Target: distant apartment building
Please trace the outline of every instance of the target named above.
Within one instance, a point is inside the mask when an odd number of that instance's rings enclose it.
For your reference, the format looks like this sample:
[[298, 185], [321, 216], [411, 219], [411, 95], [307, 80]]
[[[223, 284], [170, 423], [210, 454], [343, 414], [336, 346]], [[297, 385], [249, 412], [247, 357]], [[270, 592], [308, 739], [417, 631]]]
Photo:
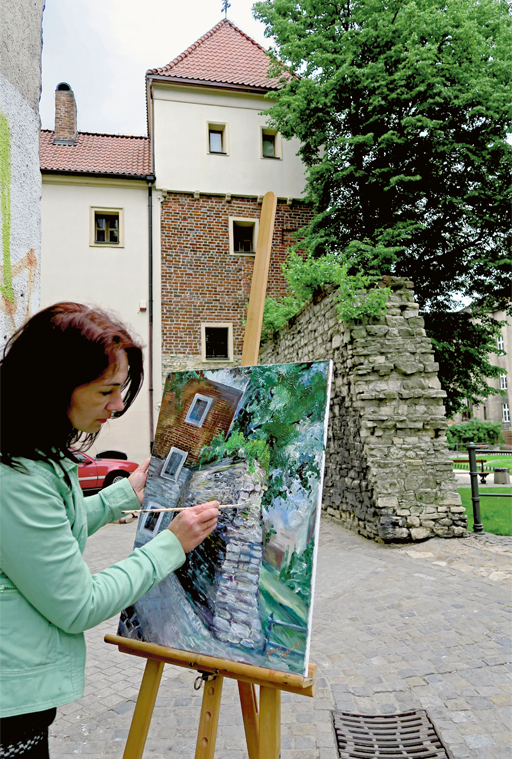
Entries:
[[477, 406], [468, 406], [467, 410], [455, 417], [455, 421], [461, 421], [473, 418], [501, 422], [505, 435], [508, 444], [512, 445], [511, 404], [512, 395], [511, 391], [512, 373], [512, 319], [502, 311], [493, 313], [495, 320], [505, 322], [500, 334], [496, 341], [496, 350], [505, 351], [505, 355], [499, 355], [495, 353], [490, 354], [489, 360], [492, 365], [500, 368], [500, 376], [488, 380], [488, 384], [495, 388], [497, 392], [486, 399], [484, 403]]

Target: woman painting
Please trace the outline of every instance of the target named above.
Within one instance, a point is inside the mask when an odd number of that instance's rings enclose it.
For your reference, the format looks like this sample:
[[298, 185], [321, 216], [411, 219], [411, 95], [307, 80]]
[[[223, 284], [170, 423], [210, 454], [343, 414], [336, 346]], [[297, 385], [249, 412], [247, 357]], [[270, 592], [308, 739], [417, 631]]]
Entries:
[[104, 423], [123, 414], [134, 401], [143, 380], [142, 349], [123, 326], [104, 313], [76, 303], [59, 303], [36, 314], [8, 341], [0, 367], [1, 394], [0, 535], [0, 757], [48, 757], [48, 727], [55, 717], [56, 707], [82, 697], [84, 686], [85, 648], [83, 632], [109, 618], [131, 604], [184, 562], [185, 554], [201, 543], [216, 527], [218, 513], [216, 501], [190, 508], [178, 515], [166, 530], [122, 561], [92, 576], [82, 558], [87, 536], [107, 523], [119, 519], [124, 509], [137, 509], [142, 501], [149, 463], [149, 458], [131, 476], [84, 500], [77, 476], [77, 464], [70, 447], [86, 449], [94, 442]]

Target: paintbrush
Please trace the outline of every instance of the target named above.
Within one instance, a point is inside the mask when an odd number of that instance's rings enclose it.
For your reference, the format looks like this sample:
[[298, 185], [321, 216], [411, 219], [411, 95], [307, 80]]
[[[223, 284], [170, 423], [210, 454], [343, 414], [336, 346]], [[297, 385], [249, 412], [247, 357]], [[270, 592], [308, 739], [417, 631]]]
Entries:
[[[173, 512], [180, 512], [192, 507], [177, 507], [175, 508], [146, 509], [132, 510], [126, 510], [122, 513], [150, 513]], [[249, 504], [224, 504], [217, 507], [219, 509], [237, 508], [241, 508]]]

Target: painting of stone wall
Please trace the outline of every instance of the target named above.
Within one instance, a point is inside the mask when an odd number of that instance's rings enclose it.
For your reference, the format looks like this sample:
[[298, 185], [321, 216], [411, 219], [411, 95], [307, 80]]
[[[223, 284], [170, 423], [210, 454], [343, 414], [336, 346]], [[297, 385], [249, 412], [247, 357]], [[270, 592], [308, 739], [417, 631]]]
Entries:
[[136, 536], [135, 548], [143, 545], [171, 523], [174, 513], [153, 511], [161, 508], [188, 507], [214, 499], [234, 506], [221, 510], [217, 528], [201, 545], [187, 555], [185, 564], [121, 614], [119, 634], [153, 643], [298, 674], [307, 673], [324, 464], [331, 375], [331, 362], [319, 362], [170, 373], [167, 377], [143, 505]]

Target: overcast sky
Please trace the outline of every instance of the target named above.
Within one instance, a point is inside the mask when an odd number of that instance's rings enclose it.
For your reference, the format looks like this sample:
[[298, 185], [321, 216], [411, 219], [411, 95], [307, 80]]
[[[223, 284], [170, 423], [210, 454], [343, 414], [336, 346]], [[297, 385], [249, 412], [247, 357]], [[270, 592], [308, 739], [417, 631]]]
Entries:
[[[221, 0], [90, 0], [46, 0], [43, 21], [42, 88], [40, 107], [42, 129], [54, 129], [54, 93], [58, 82], [67, 82], [76, 94], [79, 131], [137, 135], [146, 134], [145, 77], [146, 69], [164, 66], [186, 49], [224, 17]], [[227, 18], [267, 49], [270, 42], [263, 37], [264, 25], [252, 18], [252, 0], [231, 0]]]

